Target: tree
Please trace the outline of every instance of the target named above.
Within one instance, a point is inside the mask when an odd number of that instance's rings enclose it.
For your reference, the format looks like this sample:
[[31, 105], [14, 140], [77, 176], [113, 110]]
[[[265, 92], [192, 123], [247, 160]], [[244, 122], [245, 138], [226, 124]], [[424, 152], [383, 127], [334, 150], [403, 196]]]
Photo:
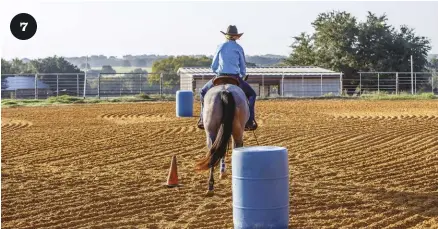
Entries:
[[39, 73], [79, 73], [80, 71], [78, 68], [62, 58], [63, 57], [54, 57], [50, 57], [43, 59], [39, 59], [31, 60], [25, 63], [22, 59], [15, 58], [10, 62], [2, 60], [2, 65], [5, 64], [5, 68], [2, 67], [2, 73], [4, 69], [4, 71], [13, 74]]
[[11, 63], [2, 58], [1, 59], [1, 74], [8, 74], [12, 73], [11, 69], [12, 67]]
[[438, 90], [438, 59], [437, 57], [433, 57], [428, 63], [426, 69], [430, 72], [432, 72], [432, 76], [431, 81], [432, 87], [436, 90]]
[[147, 65], [147, 63], [146, 59], [142, 58], [136, 58], [134, 61], [134, 66], [139, 67], [146, 67]]
[[147, 70], [143, 70], [142, 68], [137, 68], [133, 70], [129, 73], [133, 73], [146, 74], [148, 73]]
[[[414, 30], [402, 25], [399, 31], [387, 24], [387, 19], [386, 15], [377, 16], [369, 11], [365, 22], [357, 22], [356, 18], [346, 12], [333, 11], [326, 13], [320, 13], [312, 24], [315, 30], [314, 34], [308, 34], [302, 33], [298, 36], [294, 37], [294, 41], [291, 46], [292, 52], [288, 58], [284, 62], [284, 64], [317, 66], [344, 73], [343, 84], [353, 89], [348, 93], [353, 93], [354, 89], [359, 83], [357, 71], [410, 71], [410, 55], [412, 55], [414, 60], [414, 71], [421, 71], [427, 63], [427, 53], [431, 49], [429, 40], [425, 37], [416, 35]], [[404, 85], [399, 88], [403, 89], [409, 85]]]
[[390, 59], [387, 58], [391, 51], [389, 49], [392, 45], [393, 34], [394, 30], [391, 26], [387, 25], [387, 19], [386, 14], [378, 17], [370, 12], [368, 12], [367, 20], [363, 23], [359, 23], [358, 27], [359, 31], [358, 33], [357, 56], [360, 56], [362, 58], [357, 58], [360, 67], [362, 71], [389, 71], [388, 67], [391, 67]]
[[246, 61], [248, 61], [248, 63], [253, 63], [257, 65], [258, 66], [273, 66], [280, 63], [284, 58], [283, 56], [273, 55], [269, 55], [260, 55], [250, 56], [246, 56]]
[[[18, 74], [35, 73], [82, 73], [76, 66], [67, 61], [62, 57], [55, 56], [42, 59], [26, 60], [26, 62], [17, 58], [14, 59], [10, 62], [6, 61], [2, 59], [2, 73]], [[79, 81], [82, 82], [84, 81], [84, 75], [80, 74], [64, 75], [57, 75], [39, 74], [38, 79], [50, 86], [51, 90], [56, 90], [57, 86], [59, 89], [64, 88], [71, 88], [72, 86], [77, 84], [77, 79], [79, 76]], [[4, 87], [5, 79], [2, 78], [2, 87]], [[63, 79], [58, 81], [57, 82], [58, 77]]]
[[414, 29], [409, 28], [405, 25], [400, 26], [400, 32], [394, 32], [393, 46], [390, 47], [396, 51], [391, 55], [394, 60], [393, 64], [395, 65], [394, 70], [399, 71], [410, 71], [410, 54], [413, 58], [414, 66], [413, 64], [414, 71], [423, 71], [428, 62], [427, 59], [427, 55], [431, 48], [429, 39], [423, 36], [417, 36], [414, 31]]
[[83, 63], [80, 65], [80, 69], [91, 69], [90, 64]]
[[129, 72], [132, 73], [136, 73], [134, 74], [124, 74], [123, 77], [122, 87], [124, 91], [125, 90], [130, 91], [130, 93], [133, 93], [139, 90], [145, 85], [146, 79], [148, 73], [147, 71], [140, 68], [137, 68]]
[[[2, 58], [1, 59], [1, 74], [8, 74], [12, 73], [11, 68], [12, 67], [11, 63], [7, 61]], [[1, 77], [1, 88], [2, 90], [8, 88], [8, 84], [6, 78], [8, 77]]]
[[123, 60], [122, 66], [125, 67], [131, 67], [131, 64], [129, 60]]
[[316, 20], [312, 24], [315, 29], [315, 46], [317, 51], [315, 61], [318, 66], [344, 72], [347, 78], [358, 68], [356, 56], [356, 39], [358, 32], [356, 18], [347, 12], [343, 12], [332, 11], [332, 12], [319, 14]]
[[59, 57], [55, 56], [53, 57], [49, 57], [42, 59], [32, 60], [31, 59], [30, 64], [35, 71], [35, 72], [40, 73], [81, 73], [80, 69], [76, 66], [67, 61], [62, 57]]
[[256, 67], [258, 66], [254, 63], [250, 62], [246, 62], [246, 67]]
[[[54, 56], [53, 57], [49, 57], [42, 59], [31, 60], [29, 64], [33, 70], [37, 73], [82, 73], [78, 67], [72, 64], [62, 57]], [[81, 75], [72, 74], [71, 76], [63, 75], [62, 76], [48, 75], [41, 74], [38, 77], [40, 80], [50, 86], [51, 89], [56, 91], [57, 88], [61, 90], [61, 89], [72, 88], [72, 85], [76, 85], [77, 76], [79, 77], [79, 81], [83, 81], [85, 75], [79, 74]], [[62, 80], [57, 81], [56, 78], [62, 78]], [[72, 89], [75, 91], [76, 93], [76, 89]]]
[[426, 68], [430, 71], [434, 72], [438, 72], [438, 59], [437, 57], [433, 57], [428, 63]]
[[299, 65], [304, 66], [312, 66], [316, 65], [316, 58], [314, 44], [313, 45], [314, 40], [312, 36], [303, 32], [298, 36], [294, 37], [295, 40], [293, 44], [290, 46], [293, 50], [293, 52], [288, 59], [287, 58], [284, 62], [286, 65], [299, 66]]
[[115, 74], [116, 72], [112, 67], [111, 65], [103, 65], [101, 71], [101, 73], [110, 73]]
[[10, 69], [11, 73], [16, 74], [34, 73], [37, 71], [28, 63], [24, 63], [21, 59], [15, 58], [11, 60], [11, 67]]
[[[175, 85], [179, 83], [179, 78], [177, 72], [180, 67], [208, 67], [211, 65], [212, 59], [205, 56], [200, 57], [182, 56], [175, 57], [171, 56], [171, 57], [158, 61], [154, 62], [152, 68], [152, 72], [157, 73], [163, 73], [163, 83], [170, 85]], [[159, 83], [160, 79], [160, 74], [150, 74], [148, 80], [150, 84]]]

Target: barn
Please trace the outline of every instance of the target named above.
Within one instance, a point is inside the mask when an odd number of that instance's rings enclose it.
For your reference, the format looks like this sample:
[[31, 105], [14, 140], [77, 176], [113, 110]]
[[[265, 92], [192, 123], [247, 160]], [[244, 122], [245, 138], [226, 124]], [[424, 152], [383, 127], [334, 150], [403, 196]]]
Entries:
[[[322, 96], [327, 94], [340, 95], [342, 86], [342, 73], [329, 70], [317, 67], [307, 67], [309, 66], [299, 67], [294, 66], [292, 67], [247, 67], [247, 73], [249, 76], [247, 81], [260, 97], [274, 97], [278, 96], [289, 97], [307, 97]], [[190, 67], [184, 67], [178, 69], [178, 74], [180, 78], [180, 86], [181, 90], [191, 90], [195, 93], [198, 94], [203, 85], [209, 81], [215, 75], [210, 68]]]

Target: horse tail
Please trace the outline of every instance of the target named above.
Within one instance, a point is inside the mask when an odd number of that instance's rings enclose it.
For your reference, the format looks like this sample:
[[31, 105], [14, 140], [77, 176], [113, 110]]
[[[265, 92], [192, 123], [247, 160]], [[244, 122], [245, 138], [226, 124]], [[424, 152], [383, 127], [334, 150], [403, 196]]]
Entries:
[[220, 126], [215, 140], [210, 149], [206, 158], [203, 159], [197, 163], [197, 170], [206, 170], [217, 165], [220, 160], [225, 154], [227, 149], [227, 145], [231, 137], [232, 133], [232, 126], [234, 118], [236, 104], [231, 92], [227, 90], [220, 91], [220, 97], [222, 102], [223, 108], [223, 113]]

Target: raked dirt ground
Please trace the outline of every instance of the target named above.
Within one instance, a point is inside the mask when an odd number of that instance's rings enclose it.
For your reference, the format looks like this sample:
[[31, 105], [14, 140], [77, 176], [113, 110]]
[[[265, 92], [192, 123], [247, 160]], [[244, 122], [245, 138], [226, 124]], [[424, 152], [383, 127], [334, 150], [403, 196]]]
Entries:
[[[176, 118], [174, 102], [159, 103], [113, 104], [14, 108], [3, 108], [1, 130], [1, 174], [2, 178], [1, 197], [1, 216], [2, 228], [18, 229], [33, 228], [233, 228], [231, 178], [219, 181], [217, 172], [215, 196], [205, 197], [208, 173], [194, 172], [194, 162], [204, 156], [206, 151], [204, 132], [194, 127], [198, 118]], [[257, 101], [256, 116], [259, 126], [256, 132], [260, 145], [286, 146], [289, 152], [290, 186], [290, 228], [438, 228], [438, 101], [341, 101], [331, 100], [297, 101]], [[179, 181], [183, 186], [178, 189], [171, 189], [161, 186], [166, 181], [172, 155], [177, 155]], [[246, 132], [245, 145], [257, 145], [253, 133]], [[227, 172], [231, 171], [230, 160], [227, 156]], [[200, 106], [196, 103], [194, 113], [198, 115]]]

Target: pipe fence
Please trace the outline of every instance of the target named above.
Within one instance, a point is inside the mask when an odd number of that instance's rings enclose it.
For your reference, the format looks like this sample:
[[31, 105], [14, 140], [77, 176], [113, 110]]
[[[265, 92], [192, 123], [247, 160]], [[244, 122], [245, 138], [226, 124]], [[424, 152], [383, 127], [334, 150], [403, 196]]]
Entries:
[[45, 99], [52, 96], [57, 96], [66, 95], [85, 98], [90, 97], [105, 98], [127, 96], [142, 94], [156, 95], [175, 94], [179, 88], [179, 84], [173, 83], [169, 83], [169, 80], [163, 74], [155, 73], [103, 73], [97, 74], [71, 73], [40, 73], [36, 74], [1, 74], [2, 87], [1, 92], [2, 99]]
[[344, 76], [343, 83], [343, 87], [344, 93], [362, 95], [362, 94], [377, 93], [397, 94], [404, 93], [414, 94], [427, 93], [431, 93], [438, 94], [438, 74], [433, 72], [364, 72], [360, 72], [351, 76]]
[[[104, 98], [131, 96], [141, 94], [158, 95], [175, 94], [178, 89], [193, 90], [196, 96], [200, 90], [212, 77], [202, 77], [189, 82], [178, 82], [180, 77], [175, 74], [151, 73], [100, 73], [94, 74], [86, 73], [39, 73], [35, 74], [1, 74], [1, 93], [2, 99], [43, 99], [53, 96], [66, 95], [85, 98], [89, 97]], [[411, 94], [430, 93], [438, 94], [438, 74], [431, 72], [361, 72], [351, 75], [340, 74], [336, 76], [326, 77], [317, 73], [306, 76], [283, 76], [275, 79], [268, 75], [254, 78], [250, 77], [247, 82], [256, 92], [259, 97], [312, 97], [336, 95], [360, 95], [372, 93], [381, 93], [394, 94], [407, 93]]]

